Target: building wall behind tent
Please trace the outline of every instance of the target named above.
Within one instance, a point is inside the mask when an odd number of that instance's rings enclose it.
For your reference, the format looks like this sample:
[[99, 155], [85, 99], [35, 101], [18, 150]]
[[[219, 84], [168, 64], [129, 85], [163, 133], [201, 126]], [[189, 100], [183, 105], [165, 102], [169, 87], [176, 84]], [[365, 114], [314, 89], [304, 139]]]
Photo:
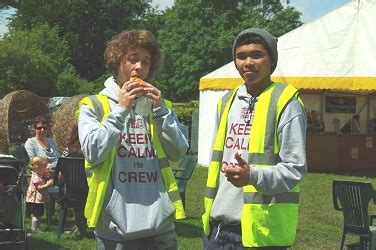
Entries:
[[375, 112], [376, 104], [372, 105], [375, 99], [371, 99], [371, 105], [366, 105], [367, 97], [365, 96], [356, 96], [356, 113], [334, 113], [326, 112], [325, 108], [326, 96], [334, 96], [336, 95], [329, 92], [324, 94], [305, 94], [303, 93], [300, 95], [302, 99], [305, 106], [306, 111], [310, 113], [313, 109], [318, 112], [320, 119], [322, 119], [325, 125], [325, 132], [334, 133], [338, 132], [349, 120], [351, 120], [353, 115], [358, 113], [361, 109], [360, 116], [360, 124], [359, 133], [364, 134], [368, 133], [367, 124], [368, 126], [368, 117], [367, 112], [370, 107], [370, 115], [369, 119], [375, 119]]

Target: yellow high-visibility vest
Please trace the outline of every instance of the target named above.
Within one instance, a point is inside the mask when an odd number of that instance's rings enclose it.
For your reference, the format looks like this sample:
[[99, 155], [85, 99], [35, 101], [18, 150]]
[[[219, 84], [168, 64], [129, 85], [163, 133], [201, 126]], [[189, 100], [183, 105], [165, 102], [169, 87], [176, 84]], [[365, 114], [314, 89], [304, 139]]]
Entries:
[[[281, 246], [291, 246], [295, 240], [298, 216], [299, 190], [298, 185], [288, 192], [271, 195], [266, 195], [260, 192], [252, 185], [247, 185], [243, 187], [244, 201], [241, 218], [242, 240], [243, 246], [248, 247]], [[261, 168], [266, 168], [276, 164], [281, 161], [279, 155], [280, 148], [278, 142], [277, 133], [278, 123], [281, 113], [289, 101], [294, 97], [298, 97], [298, 90], [292, 86], [282, 83], [271, 83], [259, 96], [250, 133], [249, 151], [248, 164]], [[218, 104], [218, 114], [220, 121], [210, 163], [204, 200], [205, 212], [202, 217], [204, 231], [206, 235], [210, 235], [210, 214], [212, 207], [218, 188], [221, 165], [227, 128], [227, 118], [233, 100], [238, 89], [236, 89], [224, 96]]]
[[[95, 227], [102, 209], [106, 190], [108, 186], [111, 170], [115, 156], [115, 148], [113, 148], [106, 160], [93, 168], [88, 161], [85, 161], [85, 169], [87, 173], [87, 178], [89, 189], [88, 195], [85, 207], [85, 216], [87, 219], [88, 227]], [[186, 217], [183, 205], [175, 178], [172, 171], [162, 145], [160, 139], [152, 114], [149, 115], [150, 120], [151, 140], [157, 156], [161, 173], [166, 190], [175, 208], [175, 219], [183, 219]], [[89, 96], [82, 99], [79, 104], [77, 115], [82, 105], [87, 105], [95, 111], [99, 118], [102, 124], [110, 112], [110, 108], [107, 95], [97, 94], [97, 95]], [[171, 102], [166, 100], [165, 101], [165, 105], [169, 108], [171, 107]]]

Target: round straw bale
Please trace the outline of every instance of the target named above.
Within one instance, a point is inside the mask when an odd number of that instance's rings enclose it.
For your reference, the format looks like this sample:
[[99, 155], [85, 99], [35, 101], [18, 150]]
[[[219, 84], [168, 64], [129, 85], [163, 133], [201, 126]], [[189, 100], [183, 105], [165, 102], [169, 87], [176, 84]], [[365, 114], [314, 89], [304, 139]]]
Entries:
[[71, 128], [75, 119], [76, 119], [75, 114], [77, 110], [79, 102], [87, 95], [77, 95], [73, 96], [62, 104], [58, 109], [53, 116], [53, 123], [52, 130], [54, 137], [59, 149], [59, 153], [61, 154], [67, 146], [68, 141]]
[[15, 143], [23, 143], [30, 137], [34, 118], [39, 115], [43, 116], [47, 118], [49, 113], [47, 105], [41, 98], [32, 92], [25, 90], [18, 90], [9, 93], [0, 100], [0, 152], [7, 152], [9, 145]]

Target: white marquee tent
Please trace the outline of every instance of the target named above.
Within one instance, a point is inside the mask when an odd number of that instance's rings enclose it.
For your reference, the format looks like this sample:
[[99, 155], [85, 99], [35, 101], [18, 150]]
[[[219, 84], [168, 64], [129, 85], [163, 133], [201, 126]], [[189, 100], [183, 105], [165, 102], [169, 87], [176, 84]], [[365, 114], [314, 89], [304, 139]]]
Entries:
[[[273, 81], [287, 82], [300, 89], [315, 90], [322, 90], [359, 91], [368, 92], [376, 90], [376, 5], [375, 0], [353, 0], [343, 6], [278, 38], [279, 61], [276, 69], [272, 76]], [[208, 165], [210, 161], [210, 147], [213, 139], [213, 135], [216, 104], [222, 95], [243, 82], [232, 61], [227, 64], [208, 74], [200, 79], [200, 102], [198, 154], [198, 164]]]

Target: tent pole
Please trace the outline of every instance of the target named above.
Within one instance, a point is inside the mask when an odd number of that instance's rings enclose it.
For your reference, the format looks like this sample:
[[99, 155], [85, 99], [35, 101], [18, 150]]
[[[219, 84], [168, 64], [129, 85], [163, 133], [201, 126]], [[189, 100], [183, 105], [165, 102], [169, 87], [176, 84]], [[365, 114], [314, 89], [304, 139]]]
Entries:
[[322, 91], [320, 97], [321, 97], [320, 100], [321, 98], [320, 103], [320, 119], [323, 123], [324, 122], [323, 117], [324, 117], [323, 113], [324, 115], [324, 101], [325, 95], [325, 91], [326, 90]]
[[367, 97], [368, 101], [367, 102], [367, 110], [366, 125], [366, 133], [371, 133], [374, 131], [371, 132], [370, 129], [371, 125], [370, 127], [371, 123], [370, 125], [370, 102], [371, 104], [370, 99], [372, 97], [368, 96]]

